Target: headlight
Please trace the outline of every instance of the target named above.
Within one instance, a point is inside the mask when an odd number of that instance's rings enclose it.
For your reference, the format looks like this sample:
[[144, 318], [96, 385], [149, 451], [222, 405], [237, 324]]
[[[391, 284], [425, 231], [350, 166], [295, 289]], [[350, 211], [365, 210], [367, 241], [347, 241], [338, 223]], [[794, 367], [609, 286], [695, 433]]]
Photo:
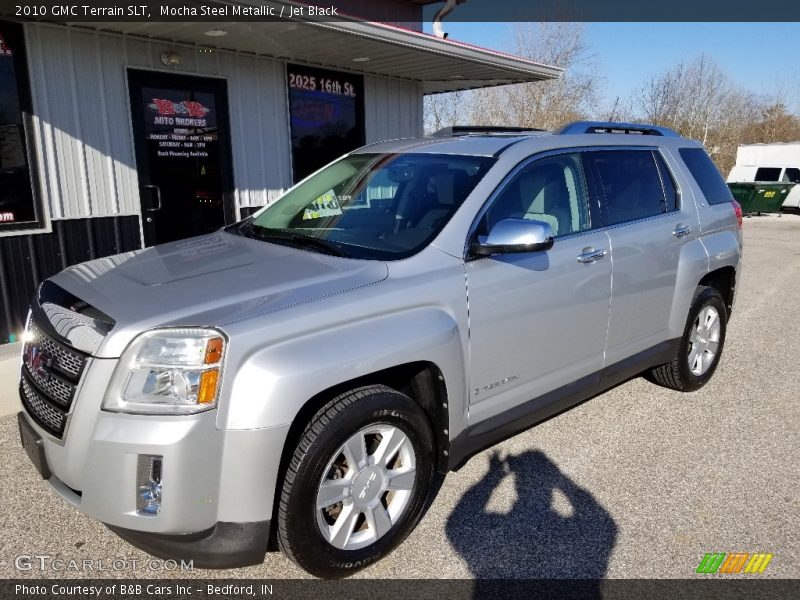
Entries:
[[103, 403], [103, 410], [140, 414], [190, 414], [210, 409], [216, 406], [226, 348], [226, 340], [221, 332], [211, 329], [189, 328], [150, 330], [135, 339], [124, 352], [115, 371]]

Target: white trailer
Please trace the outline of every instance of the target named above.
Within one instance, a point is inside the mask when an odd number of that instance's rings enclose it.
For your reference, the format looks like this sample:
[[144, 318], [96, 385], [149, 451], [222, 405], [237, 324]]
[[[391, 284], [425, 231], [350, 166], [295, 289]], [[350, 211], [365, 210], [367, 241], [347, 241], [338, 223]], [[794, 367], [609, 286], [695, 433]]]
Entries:
[[[769, 182], [800, 183], [800, 142], [791, 142], [787, 143], [755, 144], [740, 145], [737, 149], [736, 163], [727, 178], [727, 182]], [[800, 209], [800, 184], [792, 188], [783, 204], [784, 208]]]

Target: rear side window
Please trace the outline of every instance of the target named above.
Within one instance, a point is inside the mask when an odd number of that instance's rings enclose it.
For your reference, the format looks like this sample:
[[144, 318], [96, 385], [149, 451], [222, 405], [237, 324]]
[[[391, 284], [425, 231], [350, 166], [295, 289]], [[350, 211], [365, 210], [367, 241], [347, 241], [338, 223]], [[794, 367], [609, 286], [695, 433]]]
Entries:
[[720, 204], [733, 201], [733, 197], [727, 185], [714, 164], [702, 148], [680, 148], [679, 153], [703, 194], [707, 202], [712, 205]]
[[764, 182], [776, 182], [779, 180], [781, 169], [779, 168], [762, 167], [757, 169], [755, 176], [755, 181]]
[[594, 168], [599, 178], [605, 202], [607, 226], [659, 215], [673, 209], [675, 204], [674, 195], [668, 204], [665, 194], [660, 172], [653, 152], [649, 150], [615, 150], [613, 151], [593, 151], [588, 153], [589, 160], [594, 164]]

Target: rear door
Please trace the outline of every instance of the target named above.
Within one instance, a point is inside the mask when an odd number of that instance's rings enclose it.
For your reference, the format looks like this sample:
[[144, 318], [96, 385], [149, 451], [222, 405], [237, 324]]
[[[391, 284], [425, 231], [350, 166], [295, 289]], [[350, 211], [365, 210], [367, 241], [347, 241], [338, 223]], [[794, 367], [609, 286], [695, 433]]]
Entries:
[[678, 269], [682, 248], [696, 239], [699, 233], [697, 213], [691, 201], [680, 202], [675, 182], [658, 150], [654, 148], [621, 148], [587, 151], [586, 156], [602, 193], [602, 206], [610, 244], [613, 278], [605, 365], [612, 365], [628, 357], [651, 348], [672, 337], [669, 328], [672, 305], [674, 300]]

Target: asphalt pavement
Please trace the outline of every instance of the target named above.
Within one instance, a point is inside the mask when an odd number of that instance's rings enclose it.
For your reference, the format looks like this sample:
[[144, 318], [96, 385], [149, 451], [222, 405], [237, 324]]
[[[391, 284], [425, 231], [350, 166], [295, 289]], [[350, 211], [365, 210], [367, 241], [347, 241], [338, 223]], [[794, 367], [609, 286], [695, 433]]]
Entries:
[[[762, 577], [800, 578], [800, 318], [800, 215], [754, 217], [745, 220], [745, 263], [722, 361], [711, 383], [691, 395], [668, 391], [639, 377], [473, 458], [460, 472], [449, 474], [423, 521], [400, 548], [358, 577], [437, 578], [502, 577], [536, 577], [692, 578], [705, 552], [768, 552], [775, 555]], [[0, 532], [0, 577], [83, 577], [92, 573], [15, 569], [15, 556], [44, 555], [108, 565], [114, 560], [147, 562], [147, 557], [60, 499], [38, 476], [20, 447], [14, 416], [0, 418]], [[196, 577], [305, 577], [304, 573], [279, 553], [271, 553], [260, 566], [228, 571], [194, 571]], [[102, 576], [174, 577], [174, 572], [123, 569], [103, 572]], [[3, 371], [0, 387], [14, 389], [17, 383]]]

